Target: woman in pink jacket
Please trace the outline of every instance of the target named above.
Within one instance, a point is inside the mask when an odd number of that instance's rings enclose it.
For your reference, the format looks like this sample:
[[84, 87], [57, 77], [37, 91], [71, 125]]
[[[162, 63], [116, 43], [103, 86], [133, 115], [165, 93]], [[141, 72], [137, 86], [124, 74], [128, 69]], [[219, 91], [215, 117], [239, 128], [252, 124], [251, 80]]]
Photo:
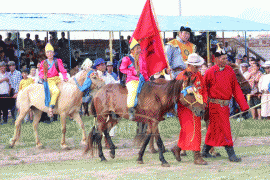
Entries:
[[129, 112], [129, 120], [133, 121], [135, 117], [134, 118], [135, 108], [135, 100], [139, 83], [139, 76], [140, 74], [144, 77], [145, 81], [149, 81], [149, 77], [145, 68], [145, 61], [142, 59], [140, 57], [141, 50], [140, 45], [134, 38], [130, 45], [130, 55], [123, 58], [119, 69], [122, 73], [127, 75], [126, 80], [126, 86], [128, 91], [127, 100], [127, 105]]

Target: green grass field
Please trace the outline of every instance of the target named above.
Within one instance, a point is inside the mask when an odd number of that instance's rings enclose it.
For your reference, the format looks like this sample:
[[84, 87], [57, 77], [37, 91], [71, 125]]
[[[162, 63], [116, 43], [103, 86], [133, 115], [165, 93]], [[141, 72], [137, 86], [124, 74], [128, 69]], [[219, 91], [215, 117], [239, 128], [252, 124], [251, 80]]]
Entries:
[[[235, 148], [236, 153], [242, 157], [249, 157], [248, 161], [246, 160], [240, 163], [229, 163], [224, 148], [216, 148], [223, 156], [215, 159], [207, 160], [210, 164], [206, 166], [197, 166], [193, 164], [193, 155], [188, 151], [188, 157], [184, 157], [182, 162], [177, 162], [171, 153], [165, 153], [164, 156], [171, 166], [170, 168], [161, 168], [158, 154], [151, 154], [147, 152], [144, 157], [145, 164], [141, 165], [136, 164], [136, 156], [122, 158], [119, 154], [114, 160], [109, 159], [107, 163], [100, 162], [99, 158], [85, 160], [43, 163], [33, 164], [24, 164], [0, 167], [0, 179], [16, 179], [20, 178], [25, 179], [269, 179], [270, 175], [269, 161], [265, 161], [269, 159], [270, 149], [269, 145], [259, 145], [261, 146], [238, 147]], [[233, 136], [244, 137], [270, 137], [270, 121], [257, 121], [250, 119], [240, 122], [234, 119], [231, 122], [232, 132]], [[45, 147], [49, 147], [54, 150], [61, 150], [60, 146], [61, 136], [61, 126], [59, 121], [50, 124], [40, 123], [38, 128], [39, 132], [39, 136], [41, 141]], [[180, 130], [180, 126], [177, 118], [167, 118], [165, 121], [161, 122], [159, 127], [162, 138], [166, 140], [177, 137]], [[132, 140], [135, 135], [136, 129], [136, 123], [128, 121], [123, 119], [118, 125], [117, 132], [117, 137], [112, 140], [117, 143], [123, 139], [128, 139]], [[19, 145], [15, 145], [15, 150], [26, 149], [31, 147], [35, 147], [35, 137], [34, 139], [32, 124], [22, 124], [22, 133]], [[9, 149], [8, 144], [14, 133], [14, 125], [2, 125], [0, 128], [0, 145], [4, 146], [4, 149], [0, 149], [8, 153]], [[75, 142], [75, 148], [80, 148], [81, 135], [81, 131], [77, 123], [73, 121], [67, 120], [67, 132], [66, 138], [73, 138]], [[83, 118], [87, 134], [89, 133], [94, 124], [93, 118]], [[204, 121], [201, 126], [205, 126]], [[206, 134], [205, 130], [201, 133]]]

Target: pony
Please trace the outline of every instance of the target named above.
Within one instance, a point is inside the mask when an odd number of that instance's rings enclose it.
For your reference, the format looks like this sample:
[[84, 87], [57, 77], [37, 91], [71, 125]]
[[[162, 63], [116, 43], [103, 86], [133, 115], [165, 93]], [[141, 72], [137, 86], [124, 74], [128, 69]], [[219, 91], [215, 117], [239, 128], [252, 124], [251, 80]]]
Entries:
[[[77, 86], [82, 86], [86, 79], [90, 76], [92, 82], [91, 87], [92, 90], [101, 88], [104, 84], [104, 81], [100, 79], [96, 73], [87, 74], [92, 70], [89, 68], [79, 72], [67, 82], [62, 82], [58, 84], [60, 92], [56, 105], [54, 109], [54, 114], [59, 114], [62, 128], [62, 136], [61, 145], [62, 149], [69, 149], [67, 145], [65, 140], [66, 128], [66, 117], [69, 116], [75, 120], [80, 126], [82, 130], [82, 139], [81, 143], [85, 145], [86, 143], [86, 136], [84, 124], [82, 121], [79, 113], [82, 102], [83, 91], [82, 93]], [[19, 114], [16, 120], [15, 125], [15, 130], [14, 135], [10, 143], [10, 148], [13, 148], [16, 142], [19, 140], [21, 131], [21, 124], [24, 118], [28, 112], [32, 109], [34, 117], [33, 122], [33, 127], [35, 135], [37, 148], [42, 148], [43, 146], [39, 139], [37, 130], [40, 119], [43, 112], [48, 112], [48, 107], [46, 107], [44, 101], [45, 97], [44, 92], [44, 86], [41, 84], [32, 84], [20, 92], [19, 92], [16, 105], [19, 110]], [[78, 85], [75, 83], [74, 77], [77, 81]]]
[[[165, 113], [171, 110], [174, 106], [174, 104], [180, 102], [187, 107], [197, 116], [203, 116], [204, 114], [205, 105], [197, 100], [194, 95], [196, 89], [193, 85], [195, 79], [191, 79], [191, 74], [186, 74], [187, 79], [183, 80], [173, 80], [163, 84], [159, 84], [151, 82], [146, 82], [143, 87], [140, 94], [138, 96], [138, 105], [136, 106], [135, 121], [147, 123], [148, 125], [147, 137], [144, 142], [139, 152], [139, 156], [137, 160], [138, 164], [143, 164], [143, 157], [145, 149], [152, 135], [155, 137], [157, 145], [159, 149], [159, 158], [163, 167], [168, 167], [170, 166], [164, 158], [163, 153], [164, 146], [159, 133], [158, 132], [158, 126], [159, 122], [165, 120], [163, 117]], [[90, 149], [93, 154], [93, 145], [94, 141], [98, 145], [99, 156], [102, 161], [107, 161], [103, 154], [101, 142], [102, 132], [103, 132], [110, 146], [110, 156], [115, 159], [115, 147], [107, 131], [123, 118], [128, 119], [127, 96], [127, 89], [119, 84], [108, 84], [101, 88], [94, 97], [90, 106], [90, 113], [96, 118], [96, 126], [94, 126], [88, 137], [88, 142], [84, 153], [86, 154]], [[188, 91], [190, 88], [194, 90], [192, 92]]]

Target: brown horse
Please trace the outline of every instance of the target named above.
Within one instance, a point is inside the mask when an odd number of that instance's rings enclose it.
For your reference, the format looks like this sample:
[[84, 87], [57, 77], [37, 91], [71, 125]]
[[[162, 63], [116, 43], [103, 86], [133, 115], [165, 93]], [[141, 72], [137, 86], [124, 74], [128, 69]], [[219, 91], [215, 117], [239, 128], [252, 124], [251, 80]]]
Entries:
[[[15, 125], [15, 129], [14, 136], [11, 140], [10, 145], [11, 148], [14, 147], [16, 141], [18, 141], [20, 136], [21, 130], [21, 124], [24, 118], [28, 112], [32, 109], [34, 115], [33, 124], [36, 140], [36, 147], [40, 148], [43, 147], [39, 139], [37, 130], [39, 121], [43, 112], [48, 112], [48, 107], [46, 107], [44, 102], [45, 98], [44, 92], [44, 88], [42, 84], [32, 84], [20, 92], [17, 99], [17, 106], [19, 110], [19, 114], [16, 120]], [[68, 148], [65, 142], [66, 124], [66, 117], [69, 116], [73, 118], [79, 124], [82, 129], [82, 144], [86, 144], [86, 137], [84, 125], [79, 114], [80, 106], [81, 108], [83, 92], [80, 91], [75, 82], [73, 78], [71, 78], [68, 83], [63, 82], [58, 85], [60, 92], [54, 111], [55, 115], [59, 113], [62, 127], [62, 135], [61, 146], [63, 149]], [[89, 76], [92, 81], [91, 89], [98, 89], [104, 86], [104, 82], [94, 73]], [[82, 86], [86, 79], [88, 75], [88, 71], [82, 69], [75, 77], [79, 85]]]
[[[136, 108], [135, 118], [137, 122], [143, 122], [148, 124], [147, 137], [142, 146], [139, 152], [139, 156], [137, 160], [139, 164], [143, 164], [143, 155], [146, 147], [149, 142], [151, 135], [155, 136], [156, 142], [159, 149], [159, 158], [162, 163], [162, 166], [169, 166], [168, 162], [164, 159], [163, 150], [164, 145], [158, 132], [158, 126], [159, 122], [164, 120], [163, 115], [174, 107], [174, 104], [180, 102], [187, 107], [197, 116], [203, 116], [205, 106], [197, 101], [193, 93], [187, 94], [185, 97], [181, 92], [185, 87], [192, 86], [195, 80], [188, 78], [185, 80], [173, 80], [163, 84], [158, 84], [150, 82], [145, 83], [141, 92], [138, 96], [138, 104]], [[127, 96], [127, 89], [119, 84], [108, 84], [99, 90], [95, 97], [93, 99], [91, 105], [91, 114], [97, 117], [97, 127], [95, 128], [89, 133], [88, 142], [85, 152], [86, 154], [89, 150], [93, 150], [93, 142], [96, 142], [98, 146], [100, 161], [107, 161], [102, 152], [101, 139], [102, 131], [110, 144], [110, 154], [113, 159], [115, 156], [115, 147], [107, 131], [122, 118], [128, 119]], [[190, 77], [190, 74], [186, 74], [187, 77]]]

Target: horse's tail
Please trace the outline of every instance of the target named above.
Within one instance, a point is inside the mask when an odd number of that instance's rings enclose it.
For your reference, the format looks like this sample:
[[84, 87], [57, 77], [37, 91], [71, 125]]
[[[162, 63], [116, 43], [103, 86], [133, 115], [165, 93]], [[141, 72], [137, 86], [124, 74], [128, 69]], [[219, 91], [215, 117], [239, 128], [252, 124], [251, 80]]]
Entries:
[[96, 130], [95, 126], [94, 126], [89, 134], [86, 148], [85, 149], [84, 154], [87, 154], [88, 151], [91, 151], [91, 155], [93, 158], [93, 151], [96, 140]]

